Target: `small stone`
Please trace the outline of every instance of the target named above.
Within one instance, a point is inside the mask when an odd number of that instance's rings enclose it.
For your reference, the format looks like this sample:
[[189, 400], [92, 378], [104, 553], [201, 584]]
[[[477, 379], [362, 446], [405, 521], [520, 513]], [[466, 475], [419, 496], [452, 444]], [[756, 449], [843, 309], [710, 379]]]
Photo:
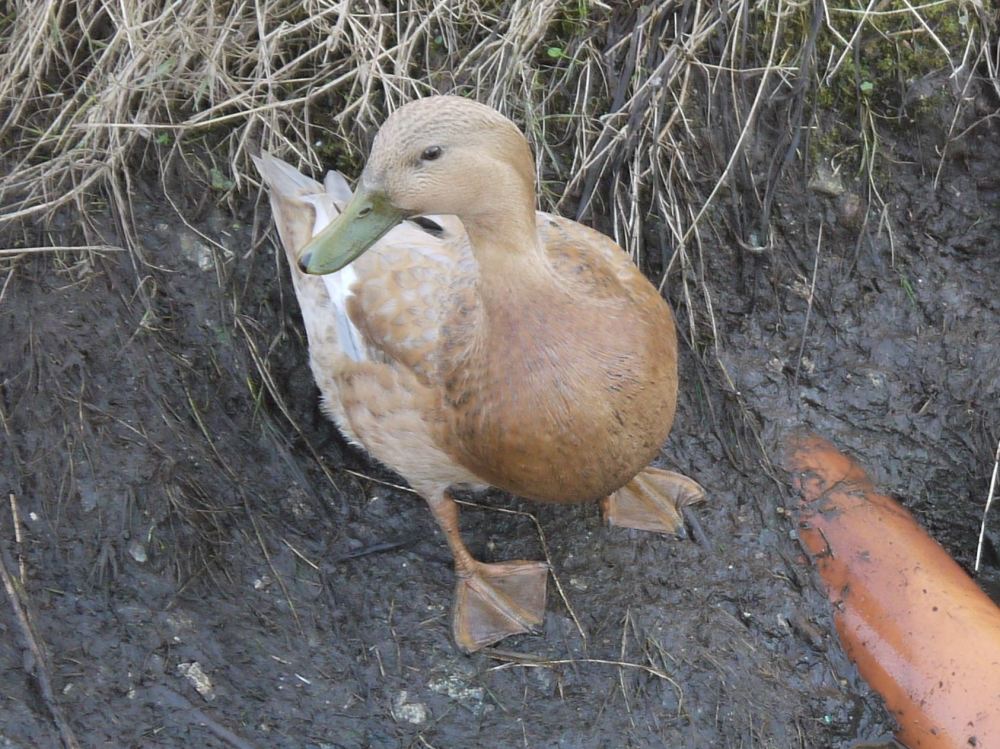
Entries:
[[214, 269], [214, 258], [211, 249], [203, 242], [194, 237], [189, 233], [185, 232], [180, 234], [180, 249], [185, 258], [194, 263], [203, 271], [208, 271]]
[[816, 171], [810, 179], [808, 185], [809, 189], [820, 194], [832, 197], [836, 197], [842, 194], [845, 190], [842, 179], [838, 171], [832, 168], [828, 161], [824, 161], [817, 164]]
[[789, 284], [789, 288], [792, 293], [801, 298], [808, 301], [812, 294], [812, 285], [805, 279], [801, 278], [797, 278]]
[[865, 211], [861, 197], [857, 193], [849, 192], [842, 195], [838, 202], [838, 210], [840, 222], [844, 227], [853, 228], [859, 228], [863, 223]]
[[268, 575], [264, 575], [253, 581], [253, 585], [254, 589], [259, 591], [268, 589], [272, 583], [271, 579]]
[[408, 692], [404, 689], [397, 696], [393, 702], [391, 710], [392, 717], [398, 722], [405, 722], [417, 725], [425, 723], [427, 719], [427, 709], [421, 702], [410, 702]]
[[871, 385], [875, 388], [880, 389], [885, 388], [886, 384], [885, 376], [883, 373], [870, 370], [866, 372], [866, 377]]
[[145, 546], [140, 540], [132, 540], [128, 547], [128, 553], [137, 563], [145, 563], [148, 559], [147, 551]]
[[214, 688], [208, 676], [204, 671], [199, 662], [191, 662], [179, 663], [177, 667], [178, 673], [186, 678], [203, 698], [210, 701], [215, 698]]
[[451, 698], [475, 709], [480, 707], [485, 695], [483, 687], [470, 687], [466, 681], [456, 674], [451, 674], [446, 677], [433, 680], [429, 682], [428, 687], [439, 694], [446, 694]]

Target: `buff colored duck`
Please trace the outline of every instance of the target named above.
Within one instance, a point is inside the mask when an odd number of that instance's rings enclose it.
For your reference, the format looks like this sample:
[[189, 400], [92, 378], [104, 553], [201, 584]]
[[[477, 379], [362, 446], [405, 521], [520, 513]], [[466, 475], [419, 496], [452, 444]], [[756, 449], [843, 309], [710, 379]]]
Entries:
[[524, 560], [487, 564], [474, 559], [460, 537], [458, 507], [449, 493], [455, 486], [494, 486], [534, 500], [562, 503], [604, 500], [606, 516], [614, 524], [671, 534], [681, 526], [678, 508], [704, 498], [701, 487], [682, 475], [650, 467], [673, 423], [677, 391], [676, 335], [672, 313], [662, 298], [611, 239], [576, 222], [535, 210], [534, 162], [527, 141], [513, 123], [489, 107], [459, 97], [437, 96], [411, 102], [395, 111], [380, 128], [355, 192], [333, 171], [321, 185], [267, 154], [258, 159], [307, 330], [311, 364], [325, 410], [347, 438], [402, 475], [427, 502], [453, 553], [457, 580], [452, 626], [457, 646], [469, 653], [510, 635], [534, 630], [543, 621], [548, 568], [544, 563]]

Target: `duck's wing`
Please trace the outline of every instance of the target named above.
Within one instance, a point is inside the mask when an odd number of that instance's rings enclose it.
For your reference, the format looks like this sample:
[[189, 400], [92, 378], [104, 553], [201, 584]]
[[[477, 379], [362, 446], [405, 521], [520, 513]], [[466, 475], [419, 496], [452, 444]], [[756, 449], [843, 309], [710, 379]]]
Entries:
[[409, 368], [426, 386], [437, 387], [441, 383], [440, 357], [444, 347], [452, 343], [444, 339], [451, 334], [464, 336], [465, 332], [446, 327], [447, 316], [458, 303], [465, 304], [465, 317], [470, 320], [478, 309], [474, 292], [477, 269], [464, 228], [460, 221], [450, 216], [423, 217], [420, 224], [405, 222], [395, 228], [355, 262], [359, 279], [348, 302], [348, 313], [369, 346], [376, 348], [390, 360]]
[[566, 283], [576, 287], [593, 301], [603, 298], [612, 301], [630, 297], [634, 299], [658, 295], [629, 257], [610, 237], [572, 220], [539, 211], [537, 217], [539, 240], [556, 275]]
[[374, 359], [400, 364], [412, 370], [426, 385], [437, 385], [439, 350], [446, 311], [457, 293], [468, 297], [474, 287], [476, 267], [463, 225], [453, 216], [422, 216], [394, 227], [367, 252], [337, 273], [313, 277], [299, 271], [297, 260], [301, 247], [338, 215], [352, 193], [344, 178], [334, 171], [327, 174], [323, 185], [299, 173], [295, 168], [267, 153], [254, 161], [268, 187], [274, 219], [288, 258], [294, 283], [312, 348], [330, 345], [330, 318], [334, 321], [335, 335], [341, 352], [353, 360]]

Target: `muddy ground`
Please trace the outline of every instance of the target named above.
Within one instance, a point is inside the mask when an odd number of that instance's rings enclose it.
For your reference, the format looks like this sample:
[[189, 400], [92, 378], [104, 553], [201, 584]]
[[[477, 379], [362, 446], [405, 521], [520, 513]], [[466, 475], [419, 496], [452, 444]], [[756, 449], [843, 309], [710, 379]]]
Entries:
[[[399, 479], [347, 446], [318, 410], [296, 304], [261, 201], [251, 197], [232, 209], [173, 175], [164, 180], [181, 213], [172, 210], [153, 175], [131, 196], [144, 258], [111, 251], [70, 266], [45, 253], [19, 261], [5, 281], [0, 314], [4, 486], [20, 519], [18, 535], [5, 498], [0, 535], [5, 566], [23, 581], [38, 638], [46, 644], [54, 697], [83, 747], [842, 747], [892, 731], [878, 701], [859, 681], [832, 636], [829, 611], [781, 509], [794, 501], [776, 464], [781, 433], [797, 424], [815, 428], [859, 456], [888, 492], [902, 500], [965, 566], [972, 562], [1000, 424], [1000, 229], [997, 127], [986, 121], [947, 151], [936, 190], [940, 139], [919, 130], [888, 133], [881, 184], [892, 238], [875, 213], [864, 227], [865, 185], [848, 173], [840, 186], [816, 184], [817, 169], [788, 170], [775, 205], [773, 249], [756, 256], [725, 242], [706, 248], [697, 280], [711, 292], [718, 338], [690, 337], [679, 276], [669, 278], [665, 292], [684, 324], [680, 414], [661, 461], [701, 481], [711, 500], [695, 511], [709, 543], [606, 528], [595, 506], [545, 508], [495, 493], [464, 509], [463, 530], [474, 553], [487, 560], [544, 558], [540, 529], [565, 600], [552, 588], [544, 634], [517, 638], [467, 658], [450, 641], [451, 561], [442, 537], [418, 497], [390, 485]], [[58, 747], [59, 742], [7, 596], [0, 607], [0, 747]], [[981, 583], [1000, 591], [1000, 511], [990, 522]], [[70, 221], [37, 227], [32, 243], [69, 241], [74, 235]], [[91, 216], [114, 246], [124, 242], [113, 221], [98, 210]]]

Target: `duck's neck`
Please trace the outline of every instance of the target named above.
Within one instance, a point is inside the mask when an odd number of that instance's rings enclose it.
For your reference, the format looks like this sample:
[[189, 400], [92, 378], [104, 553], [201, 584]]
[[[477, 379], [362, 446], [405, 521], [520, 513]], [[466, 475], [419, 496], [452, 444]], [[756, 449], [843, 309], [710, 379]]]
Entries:
[[474, 256], [479, 267], [479, 286], [482, 297], [488, 308], [493, 302], [507, 306], [527, 294], [535, 295], [554, 281], [542, 247], [539, 243], [534, 210], [514, 220], [509, 214], [498, 220], [480, 220], [467, 222], [466, 227]]
[[534, 187], [531, 175], [514, 172], [496, 176], [496, 180], [491, 187], [491, 200], [488, 207], [482, 207], [473, 214], [460, 217], [468, 234], [472, 250], [479, 266], [480, 284], [485, 292], [486, 288], [532, 285], [549, 275], [543, 248], [540, 246], [534, 204]]
[[530, 148], [521, 134], [512, 127], [495, 135], [504, 158], [492, 160], [491, 168], [480, 171], [468, 188], [475, 197], [469, 201], [467, 212], [459, 216], [468, 234], [472, 250], [479, 266], [480, 289], [485, 301], [496, 300], [509, 303], [511, 295], [520, 297], [519, 289], [531, 293], [538, 285], [552, 282], [552, 276], [539, 237], [536, 221], [534, 168]]

